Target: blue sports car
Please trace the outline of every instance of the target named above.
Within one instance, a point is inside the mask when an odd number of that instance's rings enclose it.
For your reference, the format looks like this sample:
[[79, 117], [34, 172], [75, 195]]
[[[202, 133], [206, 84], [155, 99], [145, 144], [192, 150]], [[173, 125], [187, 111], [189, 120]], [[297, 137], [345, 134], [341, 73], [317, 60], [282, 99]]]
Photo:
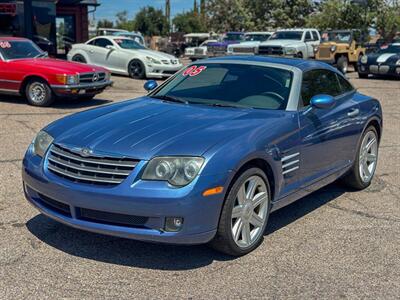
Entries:
[[382, 131], [382, 109], [377, 100], [357, 92], [340, 72], [324, 63], [303, 60], [252, 56], [248, 57], [227, 57], [199, 61], [179, 72], [159, 86], [155, 81], [146, 82], [145, 87], [150, 92], [147, 96], [78, 113], [52, 123], [39, 132], [27, 151], [23, 163], [23, 185], [26, 197], [40, 212], [55, 220], [73, 227], [89, 231], [145, 241], [181, 244], [209, 243], [215, 248], [231, 255], [243, 255], [255, 249], [262, 241], [269, 214], [274, 211], [340, 178], [354, 189], [365, 189], [371, 182], [377, 165], [378, 147]]

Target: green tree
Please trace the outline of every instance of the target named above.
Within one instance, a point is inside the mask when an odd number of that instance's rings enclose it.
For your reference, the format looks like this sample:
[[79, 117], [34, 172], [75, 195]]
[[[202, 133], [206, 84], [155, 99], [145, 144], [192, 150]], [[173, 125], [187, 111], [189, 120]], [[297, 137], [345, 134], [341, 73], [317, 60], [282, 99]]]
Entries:
[[183, 13], [177, 14], [174, 18], [172, 22], [178, 32], [190, 33], [197, 32], [208, 32], [206, 24], [202, 21], [201, 16], [191, 11]]
[[112, 28], [114, 27], [114, 23], [111, 21], [106, 19], [102, 19], [98, 21], [97, 26], [99, 28]]
[[134, 20], [129, 20], [128, 17], [128, 13], [125, 9], [125, 11], [118, 12], [116, 15], [116, 28], [122, 29], [130, 31], [133, 31], [135, 26], [134, 25]]
[[207, 7], [206, 9], [209, 17], [209, 21], [210, 29], [214, 31], [220, 32], [229, 31], [238, 31], [251, 29], [254, 27], [254, 23], [252, 19], [251, 13], [247, 5], [248, 0], [210, 0], [206, 3]]
[[378, 30], [379, 34], [388, 42], [392, 40], [395, 36], [397, 32], [400, 32], [400, 2], [394, 1], [389, 2], [383, 2], [379, 5], [376, 16], [375, 21], [374, 27]]
[[159, 36], [157, 35], [164, 36], [169, 33], [169, 24], [167, 19], [162, 10], [149, 6], [141, 9], [136, 15], [134, 22], [134, 30], [138, 31], [147, 36]]

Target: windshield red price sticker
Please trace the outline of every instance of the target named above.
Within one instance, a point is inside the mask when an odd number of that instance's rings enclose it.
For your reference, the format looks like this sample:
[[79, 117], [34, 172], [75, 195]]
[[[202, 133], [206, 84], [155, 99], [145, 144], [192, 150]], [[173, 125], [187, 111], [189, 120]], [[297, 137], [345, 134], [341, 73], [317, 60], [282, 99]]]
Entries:
[[0, 48], [4, 49], [11, 48], [11, 44], [7, 41], [0, 41]]
[[199, 75], [202, 72], [208, 68], [205, 66], [192, 66], [190, 67], [184, 71], [182, 75], [185, 76], [189, 76], [191, 77]]

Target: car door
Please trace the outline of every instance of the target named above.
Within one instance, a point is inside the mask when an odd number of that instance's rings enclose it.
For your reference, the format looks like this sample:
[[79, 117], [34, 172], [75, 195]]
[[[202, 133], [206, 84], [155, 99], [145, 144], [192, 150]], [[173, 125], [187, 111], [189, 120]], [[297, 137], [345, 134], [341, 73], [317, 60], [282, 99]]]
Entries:
[[[301, 95], [301, 107], [299, 111], [300, 136], [301, 140], [301, 166], [302, 178], [306, 184], [342, 169], [350, 165], [354, 157], [357, 141], [357, 137], [360, 131], [359, 108], [358, 103], [352, 99], [356, 90], [340, 75], [333, 71], [322, 69], [315, 69], [304, 73], [303, 77]], [[327, 94], [335, 97], [336, 102], [333, 108], [326, 109], [319, 109], [310, 107], [310, 101], [312, 97], [320, 94]]]
[[93, 40], [88, 50], [89, 53], [88, 53], [90, 57], [93, 64], [101, 66], [106, 67], [107, 56], [111, 50], [106, 48], [108, 46], [112, 46], [113, 44], [111, 41], [105, 38], [98, 38], [94, 40]]
[[17, 93], [19, 90], [20, 84], [22, 80], [18, 78], [22, 75], [15, 69], [15, 67], [10, 66], [10, 62], [3, 60], [3, 59], [0, 53], [0, 92], [13, 93]]

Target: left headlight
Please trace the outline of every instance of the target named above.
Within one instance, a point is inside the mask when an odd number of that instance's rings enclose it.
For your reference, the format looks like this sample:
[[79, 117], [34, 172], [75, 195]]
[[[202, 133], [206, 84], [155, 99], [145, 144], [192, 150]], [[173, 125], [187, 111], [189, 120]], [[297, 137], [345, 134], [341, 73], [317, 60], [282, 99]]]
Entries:
[[396, 66], [400, 66], [400, 58], [398, 61], [397, 59]]
[[285, 54], [289, 55], [293, 55], [296, 54], [296, 48], [288, 47], [289, 48], [285, 48]]
[[147, 180], [168, 181], [171, 185], [181, 187], [186, 185], [193, 181], [199, 173], [204, 162], [204, 158], [200, 157], [157, 157], [150, 160], [142, 176], [142, 179]]
[[33, 152], [37, 155], [41, 157], [44, 157], [45, 153], [52, 143], [54, 139], [53, 137], [44, 131], [40, 131], [35, 138], [32, 143], [33, 145]]
[[360, 59], [361, 63], [366, 64], [368, 61], [368, 57], [369, 56], [365, 55], [360, 57], [362, 58]]
[[111, 80], [111, 73], [110, 72], [106, 72], [105, 75], [105, 80], [107, 81]]
[[149, 56], [146, 56], [146, 60], [152, 63], [156, 64], [160, 64], [162, 63], [158, 60]]

